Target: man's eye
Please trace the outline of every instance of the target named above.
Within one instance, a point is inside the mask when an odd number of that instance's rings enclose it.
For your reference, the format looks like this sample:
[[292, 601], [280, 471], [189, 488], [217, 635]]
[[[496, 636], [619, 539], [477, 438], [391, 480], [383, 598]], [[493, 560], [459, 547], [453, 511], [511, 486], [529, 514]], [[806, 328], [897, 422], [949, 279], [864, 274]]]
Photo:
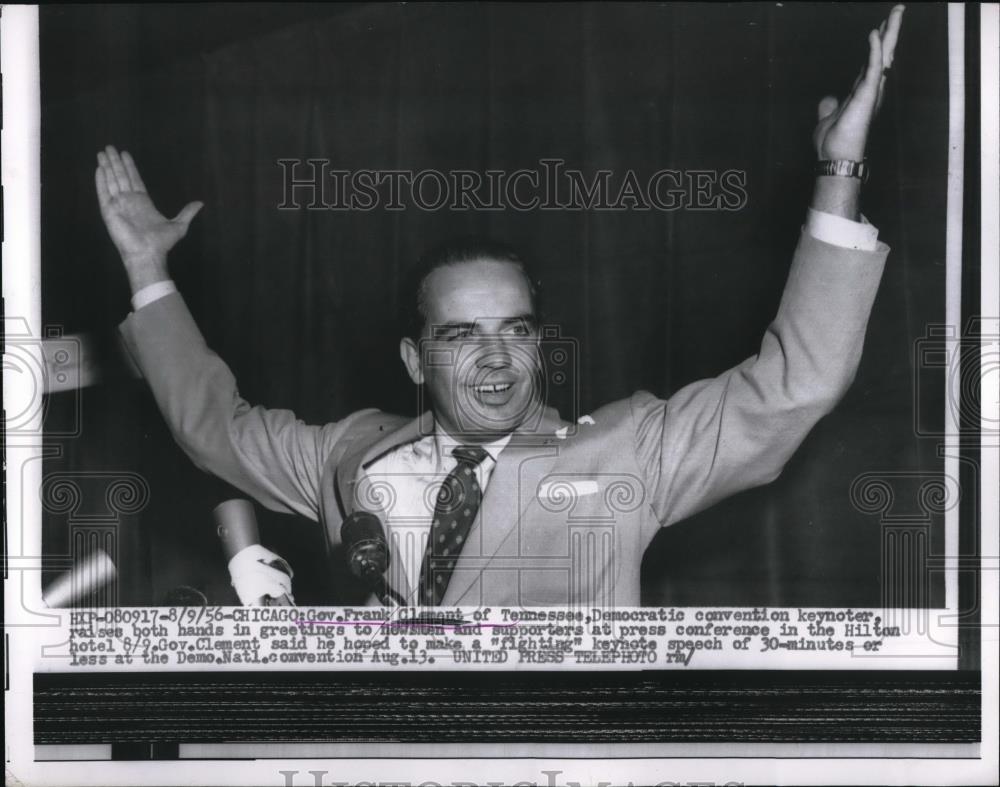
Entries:
[[531, 330], [529, 326], [522, 322], [518, 322], [507, 327], [504, 332], [510, 335], [521, 336], [528, 336], [531, 334]]
[[468, 327], [460, 326], [441, 326], [435, 328], [433, 332], [433, 338], [437, 340], [450, 341], [467, 337], [471, 331]]

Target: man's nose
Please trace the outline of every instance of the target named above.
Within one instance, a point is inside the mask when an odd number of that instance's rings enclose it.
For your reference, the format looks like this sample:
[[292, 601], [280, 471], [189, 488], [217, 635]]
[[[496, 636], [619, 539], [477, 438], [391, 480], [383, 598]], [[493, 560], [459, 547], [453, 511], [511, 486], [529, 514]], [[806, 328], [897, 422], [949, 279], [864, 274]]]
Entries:
[[480, 339], [480, 345], [477, 352], [476, 364], [477, 368], [494, 369], [509, 368], [512, 364], [511, 352], [505, 337], [500, 335], [484, 336]]

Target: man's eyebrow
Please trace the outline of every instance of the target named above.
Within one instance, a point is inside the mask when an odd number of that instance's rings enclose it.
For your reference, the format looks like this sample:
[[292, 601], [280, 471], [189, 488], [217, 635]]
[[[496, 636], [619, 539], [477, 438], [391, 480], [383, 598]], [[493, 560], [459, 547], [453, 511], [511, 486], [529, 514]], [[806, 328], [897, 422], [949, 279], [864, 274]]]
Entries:
[[447, 321], [442, 323], [436, 323], [431, 326], [432, 330], [438, 330], [448, 328], [467, 328], [471, 329], [475, 324], [474, 322], [460, 321]]
[[517, 316], [505, 318], [501, 322], [505, 325], [522, 322], [531, 324], [535, 322], [537, 318], [534, 314], [526, 313]]
[[447, 335], [454, 335], [462, 333], [471, 333], [475, 323], [460, 321], [447, 321], [449, 322], [436, 323], [429, 326], [429, 335], [432, 337], [439, 337]]
[[[431, 327], [435, 329], [444, 328], [472, 328], [481, 324], [485, 320], [467, 321], [456, 320], [454, 321], [447, 321], [440, 323], [436, 323]], [[536, 319], [535, 315], [528, 313], [504, 318], [499, 321], [503, 325], [522, 322], [534, 322]]]

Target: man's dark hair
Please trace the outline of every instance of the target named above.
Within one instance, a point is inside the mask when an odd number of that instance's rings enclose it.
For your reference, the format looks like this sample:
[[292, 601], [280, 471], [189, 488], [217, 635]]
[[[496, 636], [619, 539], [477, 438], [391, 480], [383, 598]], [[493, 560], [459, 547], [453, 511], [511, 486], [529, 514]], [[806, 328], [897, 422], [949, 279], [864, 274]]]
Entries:
[[404, 283], [404, 290], [401, 302], [401, 326], [405, 336], [419, 341], [425, 326], [427, 315], [427, 280], [434, 271], [440, 268], [479, 261], [505, 262], [515, 265], [521, 272], [529, 286], [533, 311], [536, 319], [540, 320], [540, 285], [524, 256], [507, 244], [486, 238], [468, 237], [453, 240], [437, 246], [424, 253], [408, 273]]

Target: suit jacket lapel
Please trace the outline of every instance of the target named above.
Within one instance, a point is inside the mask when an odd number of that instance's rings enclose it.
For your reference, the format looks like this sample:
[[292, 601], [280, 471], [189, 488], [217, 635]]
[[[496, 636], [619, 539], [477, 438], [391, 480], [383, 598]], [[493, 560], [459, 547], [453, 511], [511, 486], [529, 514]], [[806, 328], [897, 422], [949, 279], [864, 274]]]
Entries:
[[539, 483], [548, 474], [559, 455], [559, 445], [563, 442], [555, 435], [558, 429], [568, 426], [552, 408], [547, 408], [541, 422], [530, 434], [515, 433], [506, 447], [501, 452], [487, 486], [480, 509], [455, 568], [455, 572], [442, 601], [443, 605], [479, 604], [478, 591], [482, 572], [489, 561], [500, 553], [520, 554], [520, 527], [524, 510], [535, 498]]
[[[345, 517], [356, 511], [363, 510], [375, 514], [384, 525], [388, 520], [388, 514], [369, 497], [361, 486], [365, 478], [365, 468], [377, 459], [397, 447], [419, 439], [433, 431], [434, 421], [432, 413], [428, 411], [417, 418], [403, 421], [401, 426], [387, 430], [373, 441], [359, 441], [359, 445], [350, 449], [336, 469], [335, 477], [340, 503]], [[414, 598], [418, 578], [409, 578], [403, 561], [392, 556], [392, 546], [390, 542], [390, 561], [387, 579], [390, 585], [406, 599]]]
[[417, 418], [394, 424], [395, 428], [386, 429], [384, 433], [377, 433], [372, 440], [363, 440], [348, 450], [343, 459], [338, 465], [335, 472], [335, 480], [342, 509], [345, 516], [358, 510], [366, 510], [378, 514], [379, 510], [363, 505], [356, 492], [357, 485], [363, 478], [363, 468], [394, 448], [416, 440], [433, 430], [434, 421], [432, 413], [428, 411]]

